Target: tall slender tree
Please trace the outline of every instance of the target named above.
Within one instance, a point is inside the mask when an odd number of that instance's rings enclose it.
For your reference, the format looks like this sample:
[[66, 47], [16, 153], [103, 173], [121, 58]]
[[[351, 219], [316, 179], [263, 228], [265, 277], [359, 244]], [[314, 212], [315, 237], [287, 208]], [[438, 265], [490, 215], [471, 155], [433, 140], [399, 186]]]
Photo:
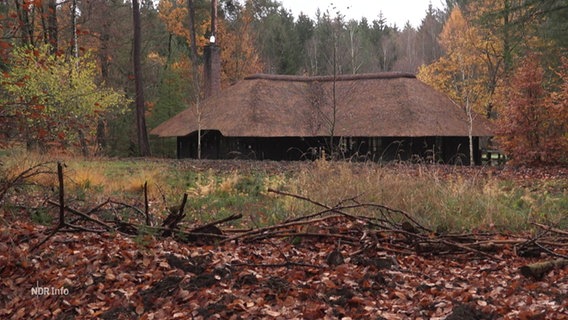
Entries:
[[194, 0], [187, 0], [188, 2], [188, 14], [189, 18], [190, 38], [190, 57], [193, 62], [195, 62], [198, 55], [197, 49], [196, 22], [196, 12]]
[[70, 49], [70, 55], [77, 57], [78, 55], [78, 37], [77, 16], [77, 0], [72, 0], [71, 13], [71, 33], [70, 46], [69, 51]]
[[429, 64], [438, 59], [442, 54], [442, 49], [438, 40], [443, 27], [444, 19], [442, 12], [434, 9], [431, 3], [430, 3], [425, 16], [418, 30], [418, 44], [417, 49], [420, 54], [421, 63], [425, 64]]
[[133, 60], [136, 95], [135, 99], [136, 111], [137, 134], [138, 142], [138, 151], [140, 156], [148, 156], [151, 154], [145, 117], [145, 105], [141, 61], [141, 29], [140, 8], [138, 0], [133, 0], [132, 2], [134, 34], [133, 41]]
[[58, 35], [57, 12], [57, 0], [49, 0], [48, 3], [48, 19], [47, 17], [48, 22], [47, 24], [49, 44], [51, 45], [51, 52], [56, 53], [58, 49]]

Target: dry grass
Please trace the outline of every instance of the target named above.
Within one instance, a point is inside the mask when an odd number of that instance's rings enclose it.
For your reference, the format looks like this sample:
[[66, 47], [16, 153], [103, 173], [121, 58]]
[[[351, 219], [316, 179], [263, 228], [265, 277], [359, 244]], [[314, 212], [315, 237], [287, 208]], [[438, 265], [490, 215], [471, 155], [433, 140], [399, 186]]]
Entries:
[[[406, 211], [414, 215], [424, 226], [441, 231], [456, 231], [477, 229], [526, 230], [531, 228], [530, 222], [535, 221], [568, 228], [568, 181], [536, 180], [528, 184], [492, 176], [482, 168], [466, 170], [462, 168], [437, 166], [399, 165], [380, 166], [374, 163], [357, 163], [318, 161], [300, 166], [294, 173], [284, 170], [261, 170], [217, 169], [197, 170], [186, 163], [177, 161], [119, 160], [99, 159], [87, 160], [64, 158], [66, 183], [69, 198], [94, 202], [111, 197], [120, 200], [134, 199], [140, 204], [144, 182], [148, 183], [150, 199], [157, 214], [162, 214], [166, 207], [178, 204], [184, 192], [189, 194], [188, 212], [192, 219], [204, 221], [234, 213], [244, 213], [243, 224], [255, 219], [265, 224], [278, 222], [288, 218], [316, 212], [320, 209], [303, 201], [267, 193], [268, 188], [283, 190], [308, 197], [332, 206], [355, 196], [358, 201], [381, 204]], [[13, 153], [0, 157], [0, 182], [6, 181], [32, 166], [52, 159], [33, 154]], [[26, 190], [28, 199], [35, 193], [44, 198], [46, 190], [56, 190], [55, 163], [50, 174], [41, 174], [31, 177]], [[377, 212], [359, 210], [352, 213], [369, 215]], [[216, 162], [206, 162], [205, 166], [215, 167]]]
[[[339, 162], [316, 161], [312, 167], [299, 173], [296, 178], [290, 181], [289, 190], [331, 205], [336, 205], [342, 201], [356, 196], [358, 201], [377, 203], [404, 210], [416, 216], [425, 226], [442, 231], [448, 230], [457, 231], [468, 229], [486, 229], [517, 230], [530, 227], [529, 222], [539, 221], [556, 225], [561, 224], [568, 224], [565, 214], [568, 210], [567, 192], [556, 194], [541, 193], [533, 188], [528, 189], [509, 181], [502, 181], [485, 174], [482, 167], [464, 174], [457, 168], [453, 172], [434, 167], [404, 165], [384, 167], [373, 164], [355, 164]], [[313, 211], [313, 207], [299, 204], [295, 201], [289, 204], [290, 209], [296, 211]]]
[[31, 168], [45, 164], [45, 170], [41, 170], [27, 179], [26, 183], [43, 185], [46, 186], [51, 186], [55, 185], [57, 180], [53, 174], [55, 170], [51, 172], [46, 168], [54, 161], [50, 157], [34, 153], [23, 152], [19, 150], [15, 150], [0, 159], [1, 180], [12, 181], [24, 172]]

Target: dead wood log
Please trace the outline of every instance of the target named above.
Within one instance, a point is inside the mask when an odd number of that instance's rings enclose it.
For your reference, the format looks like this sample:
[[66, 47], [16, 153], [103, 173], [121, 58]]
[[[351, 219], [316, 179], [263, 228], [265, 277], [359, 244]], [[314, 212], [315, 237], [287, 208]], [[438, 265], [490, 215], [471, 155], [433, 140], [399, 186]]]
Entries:
[[163, 222], [161, 226], [167, 229], [163, 231], [162, 236], [166, 237], [171, 235], [173, 230], [178, 229], [178, 224], [185, 218], [186, 214], [185, 215], [184, 210], [187, 200], [188, 196], [186, 192], [183, 197], [182, 202], [179, 208], [173, 209]]
[[414, 246], [417, 253], [443, 254], [447, 254], [452, 253], [456, 251], [461, 251], [473, 253], [482, 256], [496, 260], [502, 261], [503, 258], [489, 254], [484, 250], [478, 246], [473, 245], [469, 244], [446, 240], [441, 238], [429, 238], [417, 235], [415, 235], [416, 239], [414, 242]]
[[561, 258], [557, 259], [525, 265], [519, 268], [520, 273], [524, 276], [528, 278], [532, 278], [538, 281], [543, 279], [544, 276], [554, 269], [561, 268], [568, 266], [568, 259]]

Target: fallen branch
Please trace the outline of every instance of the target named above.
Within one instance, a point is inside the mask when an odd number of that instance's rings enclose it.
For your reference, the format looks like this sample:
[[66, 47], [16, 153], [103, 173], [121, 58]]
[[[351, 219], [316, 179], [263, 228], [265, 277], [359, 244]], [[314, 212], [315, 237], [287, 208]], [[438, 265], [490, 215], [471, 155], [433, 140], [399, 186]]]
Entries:
[[64, 190], [63, 169], [62, 164], [58, 161], [57, 167], [57, 171], [59, 186], [59, 220], [58, 224], [52, 231], [48, 236], [38, 243], [31, 248], [30, 251], [33, 251], [38, 248], [45, 243], [58, 232], [58, 231], [66, 226], [64, 219], [64, 213], [65, 209], [64, 202]]
[[541, 228], [545, 230], [546, 231], [552, 232], [566, 236], [568, 236], [568, 231], [560, 229], [559, 229], [539, 223], [533, 222], [532, 224]]
[[[385, 205], [370, 203], [363, 203], [355, 202], [357, 204], [333, 207], [304, 196], [272, 189], [268, 189], [269, 192], [291, 197], [309, 202], [325, 209], [315, 214], [321, 214], [327, 212], [333, 212], [353, 220], [359, 220], [378, 227], [386, 228], [390, 231], [403, 235], [407, 238], [407, 241], [414, 245], [416, 250], [424, 249], [424, 243], [435, 246], [437, 249], [431, 251], [426, 247], [427, 251], [434, 253], [443, 249], [449, 253], [454, 249], [473, 253], [493, 259], [498, 260], [502, 260], [502, 258], [497, 257], [478, 249], [468, 245], [453, 241], [441, 238], [431, 238], [425, 237], [419, 234], [419, 230], [430, 232], [432, 231], [417, 222], [409, 213], [402, 210], [391, 208]], [[357, 209], [359, 208], [374, 208], [380, 211], [384, 218], [381, 222], [385, 223], [389, 226], [373, 223], [378, 218], [353, 215], [346, 212], [345, 210]], [[384, 211], [400, 215], [406, 220], [399, 225], [391, 221]], [[237, 236], [224, 240], [227, 241], [234, 240]], [[341, 201], [340, 204], [347, 202]], [[281, 227], [287, 224], [279, 226]]]
[[568, 259], [568, 256], [554, 252], [554, 251], [546, 247], [538, 241], [535, 241], [535, 245], [540, 248], [540, 249], [546, 253], [547, 253], [552, 256], [554, 256], [565, 259]]
[[53, 174], [53, 171], [46, 169], [46, 165], [52, 162], [44, 162], [35, 165], [23, 171], [14, 177], [10, 180], [4, 183], [0, 187], [0, 203], [4, 197], [9, 190], [14, 187], [22, 183], [27, 179], [42, 174]]
[[[357, 203], [353, 205], [340, 205], [345, 201], [341, 201], [339, 205], [334, 207], [325, 204], [307, 197], [295, 194], [277, 190], [269, 188], [268, 192], [291, 197], [298, 199], [303, 200], [318, 206], [327, 209], [323, 212], [331, 211], [339, 214], [344, 215], [357, 219], [364, 220], [367, 222], [371, 222], [368, 217], [356, 216], [350, 214], [344, 211], [348, 209], [364, 208], [366, 207], [378, 209], [384, 214], [382, 211], [383, 210], [401, 215], [411, 222], [418, 228], [428, 232], [432, 231], [424, 227], [415, 220], [412, 215], [402, 210], [391, 208], [387, 206], [379, 204], [369, 203]], [[395, 224], [389, 221], [391, 225]]]
[[[253, 239], [271, 238], [294, 237], [299, 237], [322, 238], [328, 238], [336, 240], [337, 239], [343, 240], [341, 243], [359, 243], [360, 242], [358, 238], [352, 237], [346, 235], [340, 234], [318, 233], [310, 233], [308, 232], [302, 233], [284, 232], [280, 233], [274, 232], [276, 233], [263, 234]], [[348, 241], [344, 242], [343, 241]]]
[[263, 264], [241, 263], [233, 263], [232, 266], [238, 266], [255, 267], [270, 268], [291, 267], [307, 267], [320, 269], [325, 268], [322, 266], [311, 264], [295, 262], [288, 261], [283, 263], [269, 264]]
[[[102, 209], [104, 206], [112, 202], [110, 201], [112, 200], [108, 199], [107, 200], [101, 203], [90, 209], [86, 212], [83, 213], [86, 215], [90, 215], [95, 213]], [[81, 217], [75, 219], [70, 222], [71, 224], [75, 224], [77, 222], [81, 220]]]
[[519, 268], [520, 273], [525, 277], [532, 278], [538, 281], [543, 279], [545, 275], [554, 269], [559, 268], [563, 268], [568, 266], [568, 259], [559, 259], [541, 262], [525, 265]]
[[315, 224], [325, 220], [341, 217], [342, 216], [334, 215], [323, 218], [303, 221], [297, 221], [285, 223], [277, 225], [269, 226], [267, 227], [254, 229], [250, 231], [235, 235], [226, 239], [221, 242], [221, 244], [241, 239], [246, 238], [278, 229], [282, 229], [297, 226]]
[[181, 231], [177, 230], [173, 235], [175, 239], [181, 240], [183, 242], [209, 243], [221, 240], [226, 239], [226, 237], [223, 233], [221, 229], [217, 227], [217, 225], [230, 221], [242, 218], [242, 214], [233, 214], [233, 215], [196, 227], [186, 232]]
[[[72, 208], [53, 201], [51, 200], [46, 201], [50, 204], [64, 209], [64, 210], [79, 216], [84, 219], [99, 225], [103, 227], [108, 230], [114, 229], [105, 223], [97, 219], [93, 218], [87, 214]], [[89, 212], [93, 212], [93, 210], [89, 210]]]
[[87, 220], [102, 226], [107, 230], [112, 230], [112, 228], [106, 224], [96, 219], [95, 219], [84, 213], [80, 212], [65, 205], [65, 190], [64, 181], [63, 164], [60, 162], [57, 163], [58, 189], [58, 197], [59, 203], [49, 200], [46, 202], [59, 208], [59, 218], [58, 223], [48, 236], [31, 248], [30, 252], [35, 250], [45, 243], [58, 232], [70, 232], [83, 231], [100, 233], [102, 231], [100, 230], [89, 229], [85, 227], [76, 225], [65, 221], [65, 211], [68, 211]]
[[[145, 213], [137, 207], [123, 202], [113, 200], [109, 200], [109, 202], [110, 204], [119, 205], [125, 208], [128, 208], [133, 210], [138, 213], [141, 217], [145, 216]], [[116, 208], [115, 209], [116, 211]]]
[[493, 259], [501, 261], [503, 261], [503, 258], [492, 255], [480, 250], [469, 247], [469, 246], [454, 242], [452, 242], [445, 240], [439, 240], [440, 242], [449, 246], [457, 247], [457, 248], [474, 253], [480, 255]]
[[242, 218], [242, 214], [233, 214], [233, 215], [206, 224], [201, 226], [199, 226], [188, 231], [188, 233], [196, 233], [200, 231], [229, 221], [236, 220]]
[[185, 243], [202, 244], [211, 244], [219, 241], [227, 237], [219, 233], [215, 233], [218, 229], [214, 230], [205, 230], [210, 232], [194, 232], [196, 233], [189, 232], [177, 231], [173, 233], [172, 238], [179, 242]]

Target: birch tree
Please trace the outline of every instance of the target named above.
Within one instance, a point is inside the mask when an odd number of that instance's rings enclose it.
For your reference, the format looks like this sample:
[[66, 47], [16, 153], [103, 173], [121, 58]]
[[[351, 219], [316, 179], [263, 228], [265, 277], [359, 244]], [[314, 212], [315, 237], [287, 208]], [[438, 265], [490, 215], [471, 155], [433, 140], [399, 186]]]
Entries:
[[482, 42], [475, 28], [469, 25], [463, 16], [460, 8], [455, 6], [441, 34], [440, 43], [447, 54], [430, 65], [421, 67], [418, 75], [419, 79], [431, 85], [435, 88], [445, 93], [455, 102], [457, 107], [463, 108], [468, 120], [469, 160], [471, 165], [474, 165], [472, 132], [473, 128], [473, 120], [487, 103], [487, 99], [491, 98], [485, 87], [487, 72], [486, 65], [483, 60], [477, 53], [476, 45]]

